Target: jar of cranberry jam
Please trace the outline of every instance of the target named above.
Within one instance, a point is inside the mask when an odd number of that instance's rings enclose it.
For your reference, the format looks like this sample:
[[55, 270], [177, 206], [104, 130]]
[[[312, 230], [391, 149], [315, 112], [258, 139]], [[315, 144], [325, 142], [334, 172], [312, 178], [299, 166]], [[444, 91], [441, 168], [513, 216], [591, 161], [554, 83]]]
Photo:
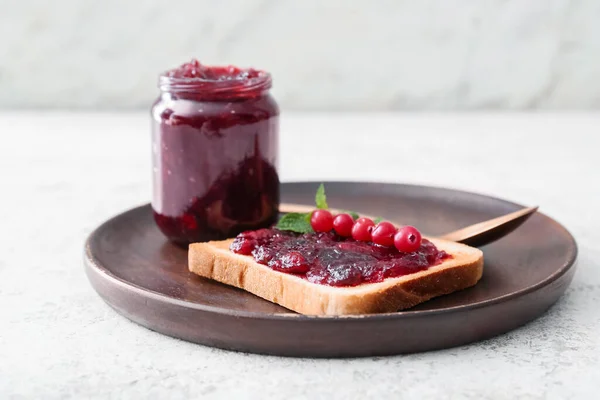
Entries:
[[272, 81], [269, 73], [252, 69], [241, 69], [233, 66], [221, 67], [205, 66], [194, 60], [159, 76], [160, 95], [152, 107], [153, 198], [152, 205], [156, 224], [171, 241], [183, 245], [198, 241], [217, 240], [235, 236], [242, 231], [267, 227], [274, 223], [277, 217], [279, 202], [279, 180], [277, 171], [279, 120], [279, 107], [269, 93]]

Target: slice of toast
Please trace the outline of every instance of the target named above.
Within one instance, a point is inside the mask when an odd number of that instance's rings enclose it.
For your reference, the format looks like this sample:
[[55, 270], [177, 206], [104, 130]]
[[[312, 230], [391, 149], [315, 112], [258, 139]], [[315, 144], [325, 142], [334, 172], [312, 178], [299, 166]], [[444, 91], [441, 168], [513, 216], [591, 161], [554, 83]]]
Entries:
[[430, 239], [438, 249], [445, 251], [453, 257], [426, 270], [395, 278], [388, 278], [381, 282], [363, 284], [351, 287], [335, 287], [313, 283], [292, 274], [282, 273], [255, 262], [252, 257], [236, 254], [228, 249], [233, 239], [221, 241], [191, 244], [189, 248], [189, 270], [203, 277], [243, 289], [265, 299], [302, 314], [311, 315], [343, 315], [393, 312], [412, 307], [434, 297], [454, 292], [475, 285], [482, 276], [483, 264], [483, 253], [478, 249], [461, 244], [437, 239]]

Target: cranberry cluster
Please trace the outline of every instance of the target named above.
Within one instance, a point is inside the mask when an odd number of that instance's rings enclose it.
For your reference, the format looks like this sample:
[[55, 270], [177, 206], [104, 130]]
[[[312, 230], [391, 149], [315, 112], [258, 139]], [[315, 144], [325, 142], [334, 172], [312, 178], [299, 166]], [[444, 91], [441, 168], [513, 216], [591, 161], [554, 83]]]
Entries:
[[362, 217], [355, 221], [350, 214], [342, 213], [335, 216], [329, 211], [324, 209], [318, 209], [313, 212], [310, 220], [312, 228], [316, 232], [328, 232], [333, 230], [339, 235], [343, 237], [351, 237], [357, 241], [368, 242], [372, 242], [378, 245], [388, 247], [395, 246], [398, 251], [409, 253], [417, 251], [421, 247], [422, 238], [421, 234], [415, 227], [409, 226], [404, 226], [397, 229], [393, 224], [387, 221], [383, 221], [376, 224], [369, 218]]

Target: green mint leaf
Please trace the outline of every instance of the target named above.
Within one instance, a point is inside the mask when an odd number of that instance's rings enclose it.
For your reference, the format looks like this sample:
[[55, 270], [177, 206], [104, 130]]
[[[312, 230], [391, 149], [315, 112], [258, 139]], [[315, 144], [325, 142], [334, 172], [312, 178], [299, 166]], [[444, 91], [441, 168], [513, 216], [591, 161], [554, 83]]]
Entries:
[[383, 218], [379, 217], [376, 218], [372, 221], [376, 224], [378, 224], [383, 221]]
[[329, 209], [326, 199], [325, 189], [323, 184], [321, 183], [317, 190], [315, 197], [315, 202], [318, 209]]
[[288, 213], [283, 216], [279, 221], [275, 227], [278, 229], [283, 230], [291, 231], [299, 233], [308, 233], [313, 232], [310, 222], [310, 213]]
[[354, 220], [356, 220], [360, 218], [360, 215], [358, 213], [350, 211], [351, 212], [348, 212]]

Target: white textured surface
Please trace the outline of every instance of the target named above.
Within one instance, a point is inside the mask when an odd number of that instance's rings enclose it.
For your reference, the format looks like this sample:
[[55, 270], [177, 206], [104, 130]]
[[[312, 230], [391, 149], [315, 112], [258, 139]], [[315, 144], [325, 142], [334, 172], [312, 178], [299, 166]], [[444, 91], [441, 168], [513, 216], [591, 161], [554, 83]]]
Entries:
[[386, 115], [284, 115], [282, 130], [282, 179], [364, 179], [413, 182], [454, 187], [488, 193], [527, 204], [540, 204], [544, 212], [564, 223], [576, 237], [580, 247], [579, 266], [572, 285], [563, 299], [544, 316], [520, 329], [488, 341], [447, 350], [404, 356], [343, 360], [318, 360], [269, 357], [229, 352], [186, 343], [144, 329], [119, 316], [99, 299], [86, 280], [81, 263], [83, 240], [97, 224], [123, 210], [148, 201], [150, 170], [148, 119], [145, 114], [128, 115], [24, 114], [0, 114], [2, 136], [0, 225], [0, 398], [147, 398], [154, 399], [198, 397], [217, 398], [366, 398], [448, 399], [452, 398], [537, 399], [595, 398], [600, 380], [600, 244], [598, 204], [600, 189], [597, 179], [600, 117], [588, 114], [570, 115]]
[[135, 108], [146, 109], [155, 97], [157, 73], [195, 56], [209, 63], [231, 63], [256, 66], [272, 71], [275, 78], [275, 94], [285, 109], [338, 110], [457, 109], [600, 108], [600, 2], [596, 0], [439, 0], [417, 1], [374, 0], [370, 1], [350, 0], [323, 1], [317, 0], [188, 0], [169, 3], [158, 0], [119, 1], [35, 0], [0, 0], [0, 107], [100, 108], [107, 109]]

